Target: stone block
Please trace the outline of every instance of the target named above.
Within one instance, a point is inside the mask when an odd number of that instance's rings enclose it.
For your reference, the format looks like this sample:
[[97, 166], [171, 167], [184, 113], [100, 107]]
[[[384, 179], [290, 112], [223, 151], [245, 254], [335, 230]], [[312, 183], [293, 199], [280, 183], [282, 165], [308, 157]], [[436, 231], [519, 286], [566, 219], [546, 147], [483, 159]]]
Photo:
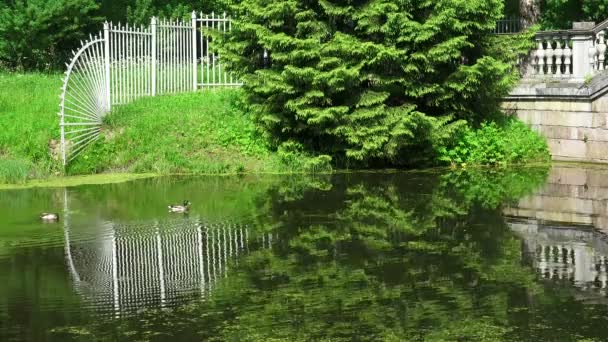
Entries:
[[587, 141], [587, 150], [586, 157], [593, 160], [603, 160], [608, 161], [608, 142], [596, 141]]
[[540, 122], [537, 124], [545, 125], [577, 127], [593, 127], [594, 121], [594, 113], [590, 112], [579, 112], [557, 111], [537, 111], [540, 115]]
[[531, 110], [518, 110], [517, 113], [517, 117], [522, 121], [527, 124], [532, 125], [541, 125], [541, 114], [539, 111]]
[[577, 140], [578, 136], [577, 129], [574, 127], [559, 126], [549, 125], [540, 125], [540, 132], [544, 137], [554, 139], [568, 139]]
[[548, 138], [547, 141], [550, 151], [551, 155], [557, 157], [565, 157], [582, 160], [587, 157], [587, 147], [585, 142], [580, 140], [551, 139]]
[[590, 112], [592, 109], [592, 104], [588, 101], [580, 101], [560, 99], [548, 100], [544, 99], [540, 100], [522, 100], [518, 101], [516, 105], [510, 104], [511, 108], [515, 108], [519, 111], [520, 110], [529, 110], [552, 111], [584, 112]]
[[608, 140], [608, 129], [598, 128], [576, 128], [576, 137], [571, 139], [592, 141], [607, 142]]
[[594, 28], [595, 24], [595, 22], [591, 22], [585, 21], [587, 22], [573, 22], [572, 25], [572, 29], [577, 30], [590, 30]]
[[605, 114], [608, 113], [608, 98], [606, 97], [601, 97], [592, 102], [592, 111]]
[[602, 113], [594, 112], [593, 115], [593, 119], [592, 126], [590, 127], [597, 128], [605, 128], [607, 127], [606, 123], [606, 118], [607, 114], [606, 113]]
[[[608, 188], [608, 170], [602, 169], [596, 170], [588, 170], [587, 175], [587, 186], [593, 193], [597, 189], [603, 189]], [[605, 193], [595, 194], [594, 198], [599, 199], [603, 199], [608, 197], [608, 193], [603, 192]]]
[[523, 208], [554, 212], [585, 214], [591, 215], [595, 213], [594, 208], [594, 201], [589, 199], [584, 199], [572, 197], [557, 197], [543, 196], [539, 195], [531, 198], [523, 199], [519, 201], [519, 206]]
[[586, 170], [580, 168], [564, 167], [555, 166], [551, 170], [547, 179], [547, 183], [552, 184], [563, 184], [571, 186], [576, 186], [583, 185], [587, 184], [587, 174]]

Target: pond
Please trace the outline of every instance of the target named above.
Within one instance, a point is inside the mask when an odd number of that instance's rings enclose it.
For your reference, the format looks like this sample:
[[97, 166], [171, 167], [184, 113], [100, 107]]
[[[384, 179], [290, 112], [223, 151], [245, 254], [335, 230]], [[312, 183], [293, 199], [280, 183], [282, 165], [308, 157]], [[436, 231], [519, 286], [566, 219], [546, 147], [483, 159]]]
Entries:
[[[175, 341], [204, 340], [231, 341], [306, 340], [385, 340], [389, 341], [608, 340], [608, 241], [601, 231], [608, 229], [608, 169], [556, 164], [552, 167], [335, 174], [331, 175], [162, 177], [112, 184], [0, 191], [0, 341], [79, 341], [102, 340]], [[187, 200], [193, 202], [187, 214], [168, 213], [167, 205]], [[59, 222], [42, 223], [37, 216], [46, 210], [59, 213]]]

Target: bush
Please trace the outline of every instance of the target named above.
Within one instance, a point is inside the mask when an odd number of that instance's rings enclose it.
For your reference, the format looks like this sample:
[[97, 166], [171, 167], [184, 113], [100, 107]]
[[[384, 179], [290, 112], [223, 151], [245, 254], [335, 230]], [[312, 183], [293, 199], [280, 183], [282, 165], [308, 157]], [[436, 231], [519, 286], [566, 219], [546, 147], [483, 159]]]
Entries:
[[129, 0], [127, 8], [127, 18], [129, 22], [138, 25], [148, 25], [153, 16], [164, 18], [174, 18], [189, 19], [193, 10], [207, 14], [212, 12], [219, 13], [226, 9], [227, 0], [210, 0], [206, 1], [196, 0]]
[[63, 64], [69, 60], [71, 50], [80, 47], [80, 40], [85, 39], [91, 32], [100, 30], [101, 18], [94, 15], [97, 5], [94, 0], [17, 0], [0, 3], [0, 65], [9, 69], [30, 70], [34, 69], [45, 70], [63, 68]]
[[496, 20], [502, 16], [503, 0], [415, 1], [400, 1], [379, 0], [363, 2], [322, 1], [318, 2], [252, 0], [238, 3], [234, 9], [236, 19], [231, 32], [220, 45], [223, 61], [243, 76], [244, 88], [257, 123], [272, 140], [275, 148], [286, 142], [298, 143], [311, 154], [330, 155], [334, 160], [350, 166], [407, 165], [430, 145], [434, 136], [450, 131], [461, 119], [475, 121], [478, 113], [488, 113], [496, 110], [499, 99], [508, 92], [515, 81], [512, 66], [487, 52]]
[[454, 140], [451, 146], [439, 148], [439, 160], [453, 164], [475, 164], [496, 165], [513, 164], [534, 161], [549, 161], [549, 155], [548, 149], [545, 139], [517, 119], [510, 118], [501, 123], [492, 122], [484, 123], [477, 129], [472, 129], [467, 125]]

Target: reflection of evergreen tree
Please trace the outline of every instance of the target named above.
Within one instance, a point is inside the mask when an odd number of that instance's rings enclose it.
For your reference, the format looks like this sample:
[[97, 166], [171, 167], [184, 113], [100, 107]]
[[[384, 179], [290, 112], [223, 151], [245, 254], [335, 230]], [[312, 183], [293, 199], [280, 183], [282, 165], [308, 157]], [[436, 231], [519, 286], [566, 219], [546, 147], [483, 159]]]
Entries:
[[513, 307], [527, 307], [527, 296], [538, 292], [532, 270], [522, 267], [520, 243], [505, 225], [500, 213], [500, 203], [518, 198], [544, 182], [546, 169], [522, 169], [509, 172], [486, 173], [478, 171], [440, 175], [419, 173], [370, 175], [358, 174], [334, 175], [331, 179], [300, 182], [292, 178], [288, 186], [277, 186], [268, 191], [259, 204], [258, 226], [272, 230], [278, 241], [271, 249], [255, 249], [239, 260], [238, 267], [214, 288], [211, 296], [204, 302], [177, 310], [147, 313], [129, 320], [122, 320], [94, 327], [98, 331], [110, 328], [120, 336], [144, 339], [173, 337], [179, 339], [255, 340], [465, 340], [494, 341], [519, 334], [508, 327], [513, 320]]
[[[286, 220], [278, 229], [279, 235], [290, 243], [284, 248], [251, 255], [240, 276], [243, 283], [253, 284], [253, 290], [234, 301], [243, 307], [255, 307], [259, 310], [238, 315], [239, 326], [223, 331], [233, 338], [246, 336], [290, 338], [315, 340], [328, 339], [421, 339], [471, 338], [494, 341], [509, 330], [503, 327], [506, 319], [509, 291], [513, 286], [530, 287], [534, 276], [521, 266], [519, 243], [508, 231], [495, 207], [487, 210], [478, 203], [487, 203], [458, 188], [446, 187], [451, 183], [434, 176], [412, 174], [412, 177], [393, 176], [377, 177], [351, 176], [334, 178], [331, 198], [324, 198], [324, 191], [308, 191], [301, 199], [279, 203], [276, 217]], [[260, 334], [259, 326], [273, 328]], [[512, 194], [504, 188], [502, 193], [507, 199]], [[489, 311], [497, 313], [491, 318], [484, 317]], [[501, 183], [490, 177], [485, 180]]]

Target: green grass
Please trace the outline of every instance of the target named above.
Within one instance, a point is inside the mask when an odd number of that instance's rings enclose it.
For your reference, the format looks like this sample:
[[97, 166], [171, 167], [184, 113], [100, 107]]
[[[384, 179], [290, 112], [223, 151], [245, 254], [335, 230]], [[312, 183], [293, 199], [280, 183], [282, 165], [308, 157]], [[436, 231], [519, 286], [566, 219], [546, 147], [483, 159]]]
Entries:
[[[318, 170], [318, 164], [296, 152], [284, 153], [271, 151], [265, 140], [257, 131], [250, 117], [239, 103], [239, 89], [225, 89], [221, 90], [206, 90], [195, 93], [144, 98], [127, 105], [117, 106], [104, 118], [101, 138], [83, 151], [65, 170], [67, 175], [75, 175], [118, 172], [167, 174], [174, 173], [217, 174], [252, 172], [294, 172], [307, 171], [310, 165]], [[57, 158], [57, 150], [52, 153], [51, 142], [59, 140], [58, 111], [61, 77], [56, 74], [47, 75], [38, 73], [20, 74], [0, 72], [0, 183], [22, 183], [32, 179], [41, 179], [64, 174], [64, 169]]]
[[49, 142], [53, 139], [59, 140], [58, 115], [57, 117], [61, 82], [61, 76], [57, 74], [12, 74], [0, 72], [0, 183], [15, 182], [21, 182], [28, 178], [40, 178], [48, 176], [60, 170], [58, 162], [54, 160], [49, 152]]
[[152, 172], [161, 174], [180, 173], [215, 174], [247, 172], [267, 172], [282, 171], [280, 161], [269, 150], [264, 139], [257, 133], [254, 125], [248, 115], [241, 110], [238, 102], [239, 90], [220, 90], [145, 98], [125, 106], [116, 106], [104, 120], [102, 138], [89, 147], [69, 165], [68, 174], [83, 174], [105, 172]]

